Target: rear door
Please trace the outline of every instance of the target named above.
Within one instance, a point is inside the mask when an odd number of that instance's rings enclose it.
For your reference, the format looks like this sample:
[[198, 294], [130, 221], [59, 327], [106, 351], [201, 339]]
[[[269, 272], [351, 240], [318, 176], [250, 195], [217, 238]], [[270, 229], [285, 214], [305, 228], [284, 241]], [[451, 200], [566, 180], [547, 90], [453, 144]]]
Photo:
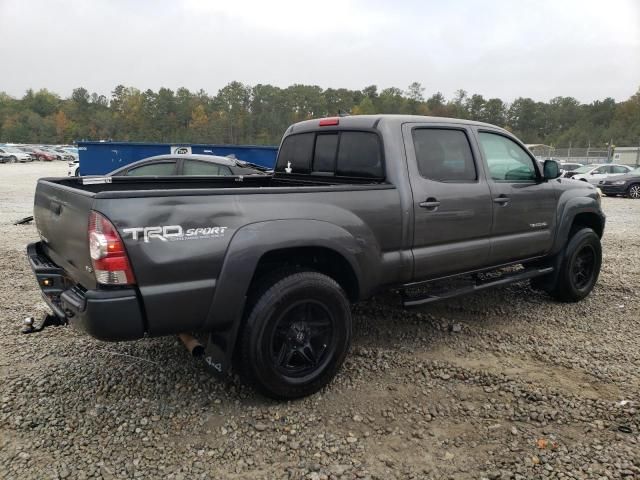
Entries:
[[481, 268], [487, 265], [489, 259], [492, 216], [492, 205], [489, 186], [486, 182], [476, 146], [472, 140], [472, 133], [468, 127], [462, 125], [413, 123], [403, 125], [403, 135], [407, 152], [409, 176], [413, 194], [414, 228], [413, 243], [414, 265], [414, 277], [415, 281]]
[[493, 207], [493, 223], [490, 261], [494, 265], [521, 260], [542, 255], [551, 249], [556, 221], [557, 192], [553, 188], [550, 182], [543, 181], [532, 154], [516, 140], [501, 132], [480, 129], [477, 133], [491, 192]]

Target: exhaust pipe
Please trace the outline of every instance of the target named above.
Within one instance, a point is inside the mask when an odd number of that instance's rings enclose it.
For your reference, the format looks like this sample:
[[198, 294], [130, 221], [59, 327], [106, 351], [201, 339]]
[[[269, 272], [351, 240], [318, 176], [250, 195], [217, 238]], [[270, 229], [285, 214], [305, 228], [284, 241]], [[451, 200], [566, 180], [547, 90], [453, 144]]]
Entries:
[[204, 355], [204, 348], [200, 342], [196, 338], [189, 334], [185, 333], [182, 333], [178, 335], [179, 338], [193, 357], [200, 357]]

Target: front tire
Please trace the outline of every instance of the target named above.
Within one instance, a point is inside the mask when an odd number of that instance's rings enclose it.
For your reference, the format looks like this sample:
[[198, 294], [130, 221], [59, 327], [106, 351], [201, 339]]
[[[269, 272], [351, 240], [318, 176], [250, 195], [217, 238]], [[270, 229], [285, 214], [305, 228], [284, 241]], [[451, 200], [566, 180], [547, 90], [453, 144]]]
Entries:
[[627, 192], [628, 197], [634, 199], [640, 199], [640, 184], [632, 184], [629, 188]]
[[15, 163], [17, 162], [17, 158], [14, 156], [10, 156], [9, 159], [9, 163]]
[[563, 302], [577, 302], [589, 295], [595, 285], [600, 271], [602, 260], [602, 253], [600, 239], [596, 233], [590, 228], [581, 228], [570, 237], [564, 251], [556, 283], [550, 290], [549, 294], [556, 299]]
[[326, 275], [312, 271], [284, 271], [261, 281], [254, 298], [247, 303], [249, 310], [240, 339], [240, 369], [243, 378], [262, 394], [277, 399], [295, 399], [315, 393], [331, 381], [343, 363], [350, 345], [352, 321], [349, 302], [344, 291], [336, 281]]

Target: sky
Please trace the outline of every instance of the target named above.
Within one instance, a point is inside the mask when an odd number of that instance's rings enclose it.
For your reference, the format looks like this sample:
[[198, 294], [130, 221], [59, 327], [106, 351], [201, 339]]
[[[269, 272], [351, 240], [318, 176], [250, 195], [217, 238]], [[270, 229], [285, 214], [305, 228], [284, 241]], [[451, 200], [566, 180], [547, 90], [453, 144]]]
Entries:
[[459, 89], [509, 101], [521, 96], [546, 101], [557, 96], [572, 96], [583, 102], [612, 97], [621, 102], [640, 89], [640, 0], [495, 0], [369, 0], [324, 0], [312, 2], [299, 0], [0, 0], [0, 90], [19, 98], [29, 88], [45, 88], [66, 98], [76, 86], [108, 96], [118, 83], [140, 89], [176, 88], [202, 89], [211, 94], [231, 81], [282, 86], [309, 84], [337, 88], [361, 89], [374, 83], [380, 89], [393, 86], [404, 89], [412, 82], [421, 82], [426, 97], [439, 91], [449, 98]]

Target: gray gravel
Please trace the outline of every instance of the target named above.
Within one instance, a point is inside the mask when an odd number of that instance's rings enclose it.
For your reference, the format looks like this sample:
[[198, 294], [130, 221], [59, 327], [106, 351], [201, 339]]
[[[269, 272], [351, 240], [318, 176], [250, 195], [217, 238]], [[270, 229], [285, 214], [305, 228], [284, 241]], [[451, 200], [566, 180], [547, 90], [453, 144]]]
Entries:
[[356, 324], [353, 349], [337, 379], [324, 392], [300, 401], [278, 404], [262, 398], [237, 382], [222, 383], [210, 377], [174, 338], [149, 339], [132, 343], [110, 344], [84, 337], [66, 327], [51, 328], [30, 337], [18, 333], [22, 318], [44, 310], [24, 256], [24, 245], [37, 238], [34, 226], [12, 226], [10, 221], [30, 213], [36, 177], [66, 174], [64, 162], [0, 165], [0, 269], [1, 273], [0, 330], [0, 478], [90, 478], [331, 479], [482, 478], [497, 479], [564, 478], [640, 478], [640, 201], [606, 197], [603, 202], [608, 217], [602, 274], [594, 293], [581, 304], [561, 305], [521, 284], [445, 302], [419, 310], [403, 311], [391, 293], [354, 307]]

